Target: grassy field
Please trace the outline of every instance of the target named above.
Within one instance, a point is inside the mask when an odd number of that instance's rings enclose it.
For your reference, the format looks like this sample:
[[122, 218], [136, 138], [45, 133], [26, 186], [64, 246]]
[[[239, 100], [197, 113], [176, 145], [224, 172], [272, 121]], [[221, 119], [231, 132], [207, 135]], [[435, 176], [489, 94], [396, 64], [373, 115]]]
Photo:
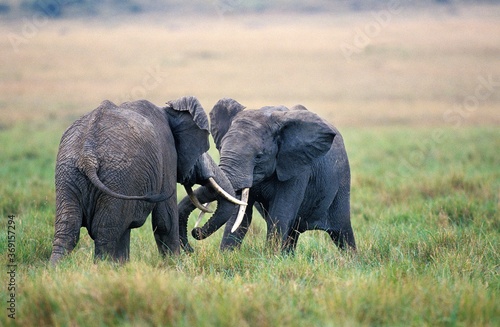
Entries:
[[[38, 326], [488, 326], [500, 325], [500, 206], [500, 6], [460, 7], [451, 14], [440, 7], [431, 12], [402, 10], [382, 24], [373, 13], [297, 15], [227, 15], [179, 17], [141, 17], [92, 21], [66, 20], [44, 21], [30, 17], [18, 22], [0, 23], [0, 147], [0, 261], [5, 272], [0, 279], [1, 325]], [[352, 169], [352, 222], [359, 249], [356, 255], [341, 254], [323, 232], [307, 232], [301, 236], [295, 256], [283, 256], [265, 247], [265, 223], [256, 218], [241, 250], [231, 253], [219, 253], [220, 232], [205, 241], [191, 241], [196, 253], [165, 259], [158, 254], [149, 222], [132, 232], [131, 262], [121, 267], [106, 262], [93, 264], [93, 243], [84, 229], [76, 250], [57, 267], [49, 267], [55, 208], [54, 169], [58, 143], [64, 129], [82, 114], [98, 106], [103, 99], [119, 102], [143, 97], [161, 106], [165, 101], [189, 94], [197, 96], [208, 112], [220, 97], [232, 97], [251, 108], [274, 104], [302, 104], [335, 124], [344, 135]], [[8, 317], [11, 298], [15, 299], [15, 320]], [[11, 275], [10, 258], [17, 264]]]

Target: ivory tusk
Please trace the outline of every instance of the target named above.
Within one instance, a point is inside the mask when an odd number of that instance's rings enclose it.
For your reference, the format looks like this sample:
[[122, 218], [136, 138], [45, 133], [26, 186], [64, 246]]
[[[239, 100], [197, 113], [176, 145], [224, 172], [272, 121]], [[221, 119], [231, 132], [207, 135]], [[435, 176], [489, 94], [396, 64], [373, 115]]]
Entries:
[[246, 200], [245, 201], [245, 202], [239, 200], [232, 196], [228, 193], [219, 185], [217, 183], [211, 176], [209, 179], [209, 181], [210, 183], [215, 190], [223, 196], [229, 201], [236, 204], [241, 205], [247, 205]]
[[241, 225], [247, 206], [248, 199], [249, 195], [249, 188], [245, 188], [242, 192], [241, 200], [245, 202], [245, 204], [240, 205], [240, 206], [237, 218], [231, 230], [231, 233], [234, 233], [237, 228]]
[[214, 211], [212, 211], [206, 207], [203, 206], [196, 197], [193, 192], [192, 188], [189, 186], [185, 186], [185, 189], [191, 201], [197, 208], [203, 212], [207, 213], [211, 213]]
[[[205, 213], [204, 211], [201, 211], [198, 216], [197, 221], [195, 223], [194, 228], [198, 227], [203, 218], [203, 217]], [[202, 205], [205, 206], [203, 207], [208, 208], [209, 203], [206, 203]]]

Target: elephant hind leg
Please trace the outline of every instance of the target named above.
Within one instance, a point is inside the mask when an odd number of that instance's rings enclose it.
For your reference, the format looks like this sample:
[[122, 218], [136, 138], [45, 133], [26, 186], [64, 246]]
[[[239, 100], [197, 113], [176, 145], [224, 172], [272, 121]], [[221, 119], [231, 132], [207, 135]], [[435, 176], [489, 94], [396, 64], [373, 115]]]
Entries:
[[326, 230], [338, 248], [342, 250], [350, 249], [356, 251], [356, 245], [350, 219], [350, 203], [349, 188], [347, 185], [346, 187], [340, 188], [328, 212], [328, 226]]
[[[95, 261], [109, 259], [116, 262], [121, 263], [127, 262], [129, 260], [130, 248], [130, 229], [128, 229], [120, 234], [117, 234], [122, 236], [115, 239], [109, 239], [105, 238], [102, 234], [96, 237], [95, 246], [95, 252], [94, 257]], [[113, 231], [108, 231], [108, 235], [116, 235]]]
[[83, 214], [77, 200], [64, 197], [59, 193], [56, 200], [56, 209], [55, 232], [50, 260], [51, 264], [55, 264], [74, 249], [79, 240], [80, 234], [80, 229], [82, 225]]
[[127, 229], [122, 235], [120, 239], [119, 239], [112, 259], [118, 262], [123, 263], [128, 261], [130, 256], [130, 239], [131, 229]]
[[104, 202], [94, 214], [91, 226], [88, 228], [89, 234], [94, 240], [95, 249], [94, 252], [94, 261], [110, 259], [109, 260], [117, 262], [123, 262], [127, 261], [129, 257], [130, 241], [130, 227], [122, 222], [126, 220], [127, 214], [121, 212], [126, 211], [121, 206], [125, 200], [112, 199], [112, 202]]
[[159, 251], [161, 255], [172, 254], [180, 254], [180, 248], [179, 225], [176, 198], [174, 197], [173, 201], [169, 201], [158, 203], [153, 210], [152, 215], [152, 224], [155, 240]]

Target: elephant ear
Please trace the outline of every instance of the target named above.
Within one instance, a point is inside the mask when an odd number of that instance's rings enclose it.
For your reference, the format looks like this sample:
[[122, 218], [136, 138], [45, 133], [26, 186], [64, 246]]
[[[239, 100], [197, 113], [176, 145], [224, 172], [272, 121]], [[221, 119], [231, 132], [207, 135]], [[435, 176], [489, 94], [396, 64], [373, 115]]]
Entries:
[[177, 153], [177, 182], [184, 184], [188, 182], [192, 174], [195, 165], [199, 157], [209, 149], [208, 132], [209, 127], [207, 115], [196, 97], [189, 96], [180, 98], [176, 100], [167, 102], [166, 112], [168, 117], [171, 130], [174, 137]]
[[315, 159], [327, 153], [330, 149], [334, 138], [336, 134], [334, 130], [316, 114], [308, 111], [302, 105], [287, 112], [278, 112], [273, 114], [281, 127], [279, 131], [278, 140], [278, 144], [279, 148], [277, 156], [277, 163], [276, 170], [279, 181], [285, 181], [300, 174], [310, 166]]
[[186, 111], [190, 113], [196, 125], [200, 128], [208, 131], [209, 127], [208, 119], [204, 110], [199, 101], [196, 97], [192, 96], [185, 96], [187, 97], [182, 97], [178, 99], [167, 102], [167, 106], [177, 111]]
[[307, 108], [302, 105], [298, 104], [299, 105], [296, 105], [289, 109], [292, 110], [301, 110], [308, 111]]
[[239, 112], [243, 111], [246, 108], [235, 100], [230, 98], [223, 98], [218, 101], [213, 108], [209, 114], [211, 123], [211, 133], [213, 137], [215, 142], [216, 147], [220, 152], [221, 143], [222, 139], [227, 132], [233, 120]]

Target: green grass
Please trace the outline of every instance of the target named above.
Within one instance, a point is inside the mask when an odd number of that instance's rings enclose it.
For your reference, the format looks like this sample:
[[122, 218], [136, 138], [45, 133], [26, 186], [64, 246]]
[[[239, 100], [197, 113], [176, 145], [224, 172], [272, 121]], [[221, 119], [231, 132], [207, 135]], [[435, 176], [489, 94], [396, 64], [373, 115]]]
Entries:
[[[265, 247], [265, 225], [262, 219], [256, 219], [241, 249], [232, 253], [219, 253], [220, 231], [208, 240], [198, 242], [191, 239], [196, 253], [165, 259], [158, 254], [149, 222], [132, 232], [131, 262], [121, 267], [107, 262], [93, 264], [93, 244], [84, 229], [76, 250], [54, 269], [47, 264], [51, 249], [54, 213], [54, 168], [58, 142], [66, 123], [50, 122], [18, 124], [0, 131], [1, 150], [0, 187], [0, 251], [3, 268], [7, 265], [7, 215], [16, 214], [16, 320], [9, 319], [5, 308], [0, 316], [0, 325], [77, 326], [144, 326], [148, 325], [181, 326], [453, 326], [498, 326], [500, 322], [500, 260], [498, 249], [500, 238], [499, 200], [500, 180], [500, 131], [493, 127], [441, 128], [443, 137], [436, 141], [430, 137], [436, 128], [425, 127], [356, 127], [343, 129], [352, 169], [352, 221], [359, 249], [356, 255], [340, 254], [324, 232], [307, 232], [300, 237], [296, 256], [283, 256]], [[0, 294], [5, 307], [8, 279], [4, 273]]]

